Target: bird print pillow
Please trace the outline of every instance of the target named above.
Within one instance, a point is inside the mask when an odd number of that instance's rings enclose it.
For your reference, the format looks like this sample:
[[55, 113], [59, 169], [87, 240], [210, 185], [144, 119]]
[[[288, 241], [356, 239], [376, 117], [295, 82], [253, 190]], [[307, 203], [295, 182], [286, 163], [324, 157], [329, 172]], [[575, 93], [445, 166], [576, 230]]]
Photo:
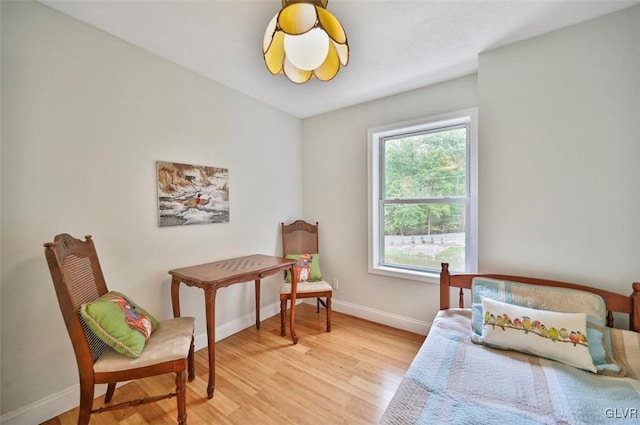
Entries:
[[564, 363], [568, 365], [595, 373], [597, 372], [590, 353], [586, 330], [586, 313], [564, 313], [528, 308], [505, 303], [488, 298], [482, 297], [483, 324], [482, 333], [479, 342], [495, 348], [509, 349], [535, 355]]
[[94, 334], [117, 352], [129, 357], [136, 358], [140, 356], [148, 339], [155, 330], [159, 328], [160, 324], [152, 315], [135, 303], [121, 292], [112, 291], [95, 300], [81, 305], [79, 314], [87, 326]]
[[587, 317], [587, 337], [589, 341], [589, 350], [595, 366], [599, 374], [622, 377], [626, 375], [626, 368], [615, 358], [611, 345], [610, 329], [606, 326], [607, 320], [607, 311], [604, 299], [598, 295], [587, 291], [566, 288], [537, 285], [478, 277], [475, 277], [472, 284], [472, 321], [471, 340], [477, 343], [482, 331], [483, 323], [481, 297], [489, 298], [514, 305], [537, 309], [567, 313], [585, 313]]
[[[320, 269], [319, 262], [320, 258], [318, 253], [311, 254], [291, 254], [286, 256], [285, 258], [299, 260], [295, 267], [298, 273], [298, 282], [315, 281], [319, 281], [323, 279]], [[285, 279], [287, 283], [291, 282], [291, 273], [286, 273]]]

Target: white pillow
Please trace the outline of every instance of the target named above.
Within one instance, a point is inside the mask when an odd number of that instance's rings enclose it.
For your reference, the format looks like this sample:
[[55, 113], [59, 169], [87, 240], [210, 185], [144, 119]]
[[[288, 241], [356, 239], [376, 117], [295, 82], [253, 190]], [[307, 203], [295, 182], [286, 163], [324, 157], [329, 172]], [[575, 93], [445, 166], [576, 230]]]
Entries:
[[479, 342], [498, 348], [510, 349], [551, 359], [582, 369], [596, 373], [597, 371], [589, 351], [586, 329], [587, 315], [583, 313], [563, 313], [545, 310], [541, 310], [518, 306], [482, 297], [483, 324], [482, 333]]

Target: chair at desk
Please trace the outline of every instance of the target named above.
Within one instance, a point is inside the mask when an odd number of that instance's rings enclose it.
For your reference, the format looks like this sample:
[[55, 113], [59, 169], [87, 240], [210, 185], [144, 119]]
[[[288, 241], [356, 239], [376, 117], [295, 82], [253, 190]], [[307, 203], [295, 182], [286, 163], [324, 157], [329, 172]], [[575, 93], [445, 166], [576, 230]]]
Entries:
[[[186, 317], [162, 321], [145, 342], [146, 335], [151, 332], [149, 323], [157, 325], [156, 320], [119, 293], [108, 293], [106, 284], [91, 236], [85, 236], [85, 241], [76, 239], [66, 233], [55, 236], [53, 243], [45, 243], [45, 253], [60, 307], [75, 353], [80, 379], [80, 400], [78, 425], [88, 425], [91, 414], [138, 405], [177, 396], [178, 424], [186, 425], [186, 378], [188, 369], [190, 381], [194, 379], [194, 349], [193, 342], [194, 318]], [[109, 405], [114, 394], [116, 383], [158, 375], [175, 372], [176, 390], [172, 393]], [[95, 384], [108, 384], [104, 407], [93, 410], [94, 388]], [[115, 332], [109, 333], [109, 326], [118, 326], [120, 330], [138, 326], [142, 333], [134, 334], [126, 340]], [[84, 318], [88, 314], [97, 313], [99, 308], [101, 315], [92, 326], [102, 334], [100, 339], [89, 327]], [[128, 357], [115, 351], [103, 339], [107, 340], [120, 351], [131, 350]], [[133, 341], [143, 342], [134, 345]]]
[[[287, 225], [281, 223], [283, 255], [288, 258], [298, 259], [298, 266], [299, 279], [296, 294], [296, 298], [317, 298], [317, 312], [319, 313], [321, 304], [326, 310], [326, 331], [331, 332], [331, 308], [332, 286], [322, 279], [319, 264], [318, 235], [318, 222], [314, 225], [301, 220], [297, 220]], [[287, 303], [291, 298], [291, 292], [290, 273], [286, 273], [286, 280], [282, 285], [280, 291], [281, 335], [285, 335], [285, 315], [287, 307]]]

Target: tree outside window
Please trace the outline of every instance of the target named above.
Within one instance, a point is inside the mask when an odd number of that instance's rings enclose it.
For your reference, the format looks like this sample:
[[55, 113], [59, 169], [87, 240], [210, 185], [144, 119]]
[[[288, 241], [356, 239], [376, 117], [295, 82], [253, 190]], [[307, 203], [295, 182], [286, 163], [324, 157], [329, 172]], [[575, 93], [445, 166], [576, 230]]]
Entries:
[[369, 207], [374, 210], [371, 230], [373, 234], [372, 259], [373, 268], [430, 273], [439, 272], [441, 262], [448, 262], [452, 271], [473, 271], [475, 267], [475, 200], [472, 196], [473, 183], [469, 165], [475, 162], [471, 147], [475, 133], [471, 117], [464, 115], [456, 119], [432, 122], [420, 125], [403, 126], [379, 132], [370, 131], [373, 154], [371, 163], [374, 168], [371, 177], [377, 180], [372, 182], [374, 204]]

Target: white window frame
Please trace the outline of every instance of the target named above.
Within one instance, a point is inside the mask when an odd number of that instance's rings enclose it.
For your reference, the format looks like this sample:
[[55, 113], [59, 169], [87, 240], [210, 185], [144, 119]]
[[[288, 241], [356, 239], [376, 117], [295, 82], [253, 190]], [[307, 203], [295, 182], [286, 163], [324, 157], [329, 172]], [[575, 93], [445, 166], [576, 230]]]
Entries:
[[439, 273], [419, 270], [398, 266], [382, 264], [384, 239], [383, 230], [382, 194], [380, 145], [382, 140], [391, 136], [427, 131], [445, 127], [464, 124], [468, 125], [467, 150], [467, 172], [468, 178], [467, 185], [468, 191], [465, 202], [467, 218], [465, 225], [465, 272], [477, 272], [478, 256], [478, 233], [477, 229], [478, 215], [478, 140], [477, 107], [463, 110], [431, 116], [416, 120], [377, 127], [368, 129], [368, 270], [371, 274], [436, 283], [439, 283]]

